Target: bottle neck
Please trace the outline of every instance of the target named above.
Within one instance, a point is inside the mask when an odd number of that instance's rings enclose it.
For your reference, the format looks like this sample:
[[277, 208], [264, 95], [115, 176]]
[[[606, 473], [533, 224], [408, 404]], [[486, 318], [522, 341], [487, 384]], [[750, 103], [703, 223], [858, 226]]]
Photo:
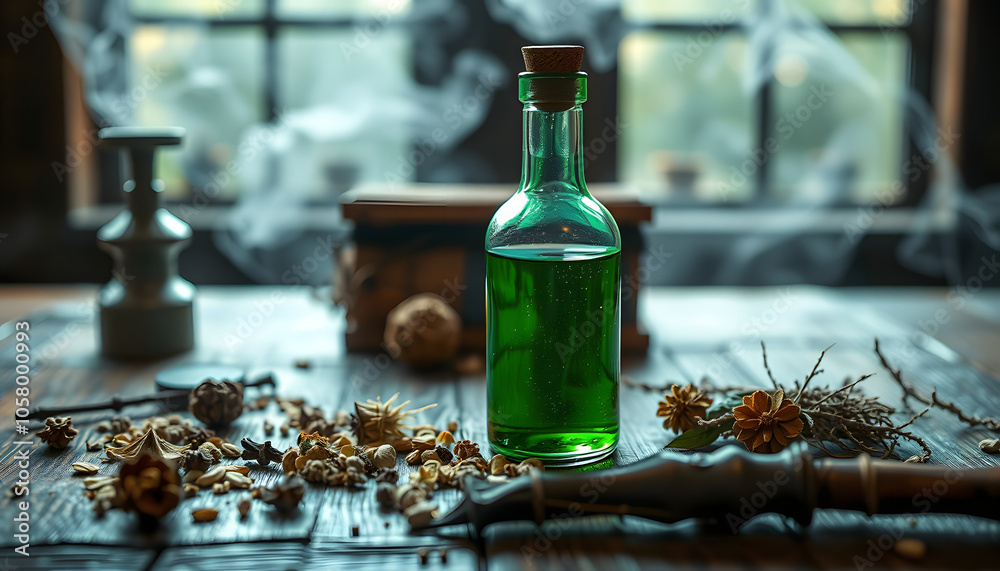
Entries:
[[588, 196], [584, 178], [584, 162], [582, 136], [582, 108], [579, 102], [564, 111], [542, 111], [532, 103], [526, 103], [523, 112], [523, 163], [520, 190], [530, 192], [543, 192], [547, 190], [566, 192], [575, 191]]

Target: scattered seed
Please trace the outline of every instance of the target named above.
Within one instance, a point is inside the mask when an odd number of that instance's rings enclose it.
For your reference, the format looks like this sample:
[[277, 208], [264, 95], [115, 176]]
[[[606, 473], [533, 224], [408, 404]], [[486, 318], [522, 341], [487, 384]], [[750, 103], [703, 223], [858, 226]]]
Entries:
[[453, 435], [450, 431], [443, 431], [437, 435], [437, 441], [439, 445], [449, 446], [455, 443], [455, 439]]
[[225, 467], [225, 471], [228, 473], [232, 472], [233, 473], [237, 473], [241, 474], [245, 476], [249, 474], [250, 468], [247, 466], [230, 465]]
[[360, 531], [359, 526], [356, 525], [351, 528], [352, 537], [359, 537], [360, 533]]
[[196, 494], [201, 490], [198, 486], [191, 483], [186, 483], [182, 486], [184, 491], [188, 496], [192, 496]]
[[203, 471], [199, 470], [192, 470], [187, 472], [185, 476], [183, 481], [186, 483], [193, 483], [197, 481], [204, 473]]
[[85, 474], [90, 475], [96, 474], [99, 470], [98, 466], [87, 462], [76, 462], [72, 464], [72, 467], [76, 472]]
[[1000, 452], [1000, 439], [985, 439], [979, 442], [979, 448], [985, 452], [993, 454]]
[[226, 478], [225, 482], [233, 487], [243, 489], [249, 489], [249, 488], [253, 482], [252, 478], [236, 472], [228, 472], [225, 477]]
[[86, 490], [92, 491], [114, 483], [119, 479], [116, 477], [104, 476], [102, 477], [96, 477], [86, 478], [83, 480]]
[[225, 486], [223, 482], [218, 482], [213, 485], [212, 490], [213, 494], [220, 495], [225, 493], [228, 491]]
[[263, 424], [263, 428], [265, 435], [269, 435], [273, 434], [274, 429], [274, 425], [269, 419], [265, 419]]
[[303, 369], [307, 369], [311, 367], [311, 362], [308, 360], [302, 359], [295, 361], [295, 367]]
[[92, 442], [86, 439], [85, 444], [86, 450], [89, 452], [97, 452], [102, 450], [103, 446], [100, 441]]
[[206, 487], [216, 483], [224, 477], [226, 473], [225, 467], [219, 466], [207, 472], [194, 481], [198, 486]]
[[222, 454], [228, 458], [238, 458], [242, 453], [241, 449], [237, 446], [231, 443], [222, 443], [220, 447]]
[[282, 437], [287, 437], [289, 433], [290, 429], [290, 427], [288, 423], [283, 423], [279, 428], [280, 433]]
[[195, 522], [209, 522], [213, 521], [217, 518], [218, 514], [218, 510], [206, 508], [192, 511], [191, 513], [193, 517]]
[[449, 422], [447, 427], [448, 431], [452, 432], [453, 433], [457, 431], [458, 429], [458, 424], [456, 421], [453, 421]]
[[237, 508], [241, 516], [241, 519], [246, 518], [248, 513], [252, 506], [252, 500], [250, 496], [244, 494], [241, 498], [237, 503]]

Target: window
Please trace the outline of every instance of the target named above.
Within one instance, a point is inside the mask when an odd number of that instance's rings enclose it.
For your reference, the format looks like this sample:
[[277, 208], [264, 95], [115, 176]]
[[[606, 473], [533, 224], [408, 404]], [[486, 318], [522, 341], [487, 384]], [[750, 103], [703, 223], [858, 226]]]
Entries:
[[[901, 177], [901, 163], [910, 151], [905, 126], [908, 97], [912, 89], [929, 99], [929, 91], [914, 71], [914, 35], [926, 33], [930, 17], [918, 21], [907, 0], [716, 0], [693, 2], [682, 0], [624, 0], [624, 19], [638, 29], [621, 41], [619, 65], [622, 122], [629, 126], [619, 146], [619, 178], [642, 189], [647, 196], [685, 202], [750, 203], [867, 204]], [[920, 191], [912, 187], [896, 201], [912, 200]], [[925, 69], [930, 58], [922, 54]]]

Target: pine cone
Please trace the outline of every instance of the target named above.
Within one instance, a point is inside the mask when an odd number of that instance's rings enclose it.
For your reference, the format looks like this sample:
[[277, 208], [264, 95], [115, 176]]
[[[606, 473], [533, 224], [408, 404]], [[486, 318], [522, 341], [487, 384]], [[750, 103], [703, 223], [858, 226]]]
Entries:
[[41, 440], [53, 448], [61, 449], [66, 447], [79, 432], [72, 427], [72, 421], [71, 417], [48, 417], [46, 421], [45, 427], [36, 434]]
[[218, 382], [208, 378], [191, 392], [189, 399], [189, 410], [197, 419], [210, 426], [224, 426], [229, 424], [242, 414], [243, 406], [243, 385], [227, 381]]
[[789, 399], [784, 398], [784, 392], [779, 389], [773, 397], [764, 391], [757, 391], [750, 395], [742, 397], [744, 404], [733, 409], [735, 420], [734, 431], [736, 438], [745, 444], [750, 451], [762, 453], [775, 453], [785, 448], [790, 440], [799, 435], [804, 425], [799, 416], [802, 410]]
[[159, 520], [177, 506], [180, 500], [181, 487], [176, 465], [172, 462], [161, 460], [149, 454], [144, 454], [125, 463], [120, 467], [118, 484], [122, 492], [122, 509], [139, 513], [145, 519]]
[[666, 417], [663, 423], [664, 428], [679, 434], [697, 426], [698, 418], [704, 418], [708, 408], [712, 403], [712, 399], [697, 390], [693, 384], [689, 384], [682, 388], [675, 384], [671, 386], [671, 394], [666, 395], [659, 405], [657, 416]]

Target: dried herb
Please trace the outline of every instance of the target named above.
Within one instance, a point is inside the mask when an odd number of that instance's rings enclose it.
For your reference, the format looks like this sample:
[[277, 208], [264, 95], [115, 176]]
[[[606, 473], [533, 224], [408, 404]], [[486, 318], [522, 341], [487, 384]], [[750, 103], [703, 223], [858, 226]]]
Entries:
[[275, 449], [269, 440], [262, 443], [255, 442], [249, 438], [242, 438], [241, 445], [244, 449], [240, 457], [244, 460], [255, 461], [262, 467], [266, 467], [272, 462], [282, 463], [283, 452]]
[[143, 454], [149, 454], [165, 460], [179, 460], [185, 452], [189, 450], [190, 446], [179, 446], [169, 443], [157, 434], [151, 427], [141, 436], [120, 447], [108, 446], [105, 450], [107, 461], [126, 460], [137, 457]]
[[72, 427], [72, 417], [50, 417], [46, 419], [44, 428], [37, 433], [37, 436], [51, 448], [63, 449], [75, 438], [79, 431]]

